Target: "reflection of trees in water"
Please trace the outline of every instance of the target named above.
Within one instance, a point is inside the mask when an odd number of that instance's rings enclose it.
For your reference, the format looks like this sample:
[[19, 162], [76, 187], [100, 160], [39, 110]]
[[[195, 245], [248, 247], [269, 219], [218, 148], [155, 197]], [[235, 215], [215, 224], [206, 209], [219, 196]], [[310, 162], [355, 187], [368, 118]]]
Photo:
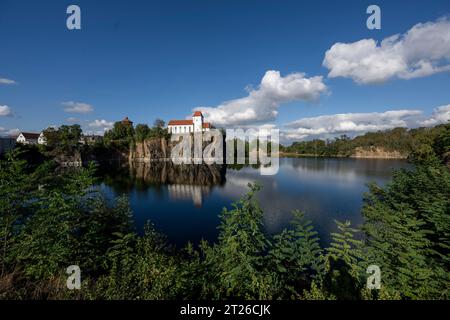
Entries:
[[152, 162], [148, 163], [144, 162], [136, 162], [130, 163], [130, 169], [133, 175], [140, 179], [150, 183], [165, 184], [182, 184], [197, 185], [212, 186], [222, 184], [225, 182], [225, 166], [212, 165], [210, 166], [204, 164], [198, 165], [186, 165], [188, 164], [177, 165], [168, 161], [166, 162]]
[[198, 165], [176, 165], [171, 162], [131, 162], [124, 164], [116, 163], [105, 166], [101, 166], [100, 174], [103, 183], [111, 187], [117, 193], [128, 193], [133, 190], [142, 191], [146, 191], [151, 188], [158, 193], [162, 193], [165, 189], [165, 185], [168, 185], [169, 196], [173, 199], [192, 199], [195, 205], [201, 205], [203, 196], [208, 194], [213, 186], [218, 185], [225, 185], [225, 180], [226, 166], [222, 165], [213, 165], [209, 166], [204, 164]]
[[235, 170], [236, 171], [240, 171], [241, 169], [249, 167], [255, 169], [259, 169], [261, 166], [261, 164], [251, 164], [245, 163], [247, 164], [228, 164], [225, 166], [229, 169]]
[[370, 159], [326, 158], [287, 158], [282, 160], [284, 165], [287, 165], [300, 171], [309, 172], [317, 172], [325, 174], [331, 173], [333, 175], [338, 176], [355, 175], [359, 176], [382, 177], [388, 178], [392, 176], [392, 171], [405, 166], [405, 160], [379, 159]]

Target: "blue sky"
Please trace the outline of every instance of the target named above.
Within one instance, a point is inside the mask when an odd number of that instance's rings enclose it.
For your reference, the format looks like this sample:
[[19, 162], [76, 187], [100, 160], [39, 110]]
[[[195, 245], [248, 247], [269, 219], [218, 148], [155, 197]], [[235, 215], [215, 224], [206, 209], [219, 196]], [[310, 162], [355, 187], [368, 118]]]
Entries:
[[[372, 39], [379, 42], [389, 36], [405, 33], [418, 23], [433, 23], [450, 14], [449, 1], [242, 1], [44, 1], [0, 0], [0, 104], [5, 112], [0, 118], [0, 133], [14, 129], [38, 131], [48, 126], [68, 123], [67, 119], [74, 118], [88, 130], [98, 130], [126, 116], [138, 123], [151, 123], [158, 117], [166, 120], [184, 118], [195, 108], [206, 106], [211, 108], [211, 119], [218, 119], [214, 109], [226, 101], [246, 97], [252, 90], [257, 92], [263, 77], [270, 70], [279, 71], [281, 79], [291, 74], [306, 73], [299, 78], [323, 77], [320, 82], [327, 88], [318, 92], [318, 97], [310, 98], [294, 93], [294, 98], [275, 100], [276, 116], [255, 115], [255, 125], [271, 124], [281, 128], [290, 122], [290, 130], [301, 133], [310, 128], [305, 120], [296, 126], [293, 122], [306, 118], [343, 113], [381, 113], [391, 110], [421, 110], [424, 122], [436, 107], [450, 105], [450, 74], [446, 67], [450, 58], [450, 48], [445, 41], [437, 54], [423, 42], [425, 52], [404, 55], [414, 64], [429, 53], [432, 62], [446, 70], [412, 78], [401, 70], [380, 82], [369, 77], [358, 81], [353, 73], [329, 78], [330, 69], [323, 65], [325, 54], [336, 43], [351, 44], [363, 39]], [[82, 30], [69, 31], [66, 27], [66, 7], [71, 4], [79, 4], [82, 14]], [[371, 3], [381, 7], [382, 30], [369, 30], [366, 26], [366, 9]], [[67, 112], [68, 102], [81, 107], [86, 113]], [[253, 125], [250, 118], [241, 125]], [[261, 93], [264, 100], [271, 90]], [[303, 133], [291, 137], [304, 138]], [[99, 125], [88, 126], [97, 120]], [[259, 105], [253, 107], [258, 114]], [[446, 32], [447, 23], [442, 26]]]

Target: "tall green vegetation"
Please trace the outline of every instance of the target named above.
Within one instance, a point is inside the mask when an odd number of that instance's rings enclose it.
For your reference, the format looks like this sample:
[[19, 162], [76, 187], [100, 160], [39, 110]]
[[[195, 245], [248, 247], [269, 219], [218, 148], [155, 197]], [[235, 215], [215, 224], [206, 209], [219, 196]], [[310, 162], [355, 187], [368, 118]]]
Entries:
[[[94, 167], [58, 172], [52, 163], [47, 162], [36, 168], [30, 166], [15, 152], [0, 162], [0, 232], [1, 254], [0, 298], [126, 299], [433, 299], [448, 299], [450, 283], [449, 273], [450, 225], [450, 174], [442, 159], [448, 151], [448, 131], [442, 131], [428, 146], [414, 151], [414, 164], [412, 169], [398, 171], [389, 185], [383, 188], [372, 184], [365, 197], [362, 212], [365, 221], [358, 229], [347, 222], [337, 222], [332, 242], [327, 249], [320, 246], [317, 232], [301, 212], [294, 212], [292, 226], [275, 235], [268, 235], [263, 229], [263, 212], [257, 201], [259, 185], [249, 185], [249, 192], [221, 213], [220, 234], [217, 243], [201, 242], [197, 247], [189, 243], [185, 248], [177, 249], [168, 245], [164, 237], [149, 222], [142, 236], [135, 232], [127, 199], [121, 196], [112, 204], [92, 188]], [[65, 289], [66, 267], [74, 264], [80, 266], [82, 271], [82, 289], [73, 291]], [[378, 265], [381, 270], [381, 290], [369, 290], [366, 286], [368, 265]]]
[[[48, 297], [58, 293], [59, 288], [58, 284], [67, 267], [72, 264], [76, 264], [88, 271], [95, 273], [104, 268], [103, 259], [115, 232], [127, 231], [131, 224], [127, 202], [120, 202], [112, 209], [102, 197], [91, 189], [93, 182], [93, 167], [56, 173], [54, 163], [46, 162], [31, 172], [26, 161], [21, 160], [18, 151], [9, 154], [7, 159], [0, 162], [0, 206], [0, 237], [2, 245], [1, 262], [1, 286], [0, 295], [8, 294], [8, 286], [12, 286], [15, 297]], [[29, 290], [35, 286], [37, 290]]]
[[370, 186], [370, 192], [366, 197], [362, 213], [366, 221], [362, 228], [366, 236], [366, 259], [374, 262], [380, 266], [384, 272], [383, 278], [387, 286], [405, 298], [419, 298], [424, 299], [448, 297], [450, 280], [449, 272], [450, 226], [450, 174], [448, 169], [439, 162], [436, 157], [417, 164], [413, 170], [402, 170], [397, 172], [392, 182], [386, 189], [382, 189], [375, 185]]

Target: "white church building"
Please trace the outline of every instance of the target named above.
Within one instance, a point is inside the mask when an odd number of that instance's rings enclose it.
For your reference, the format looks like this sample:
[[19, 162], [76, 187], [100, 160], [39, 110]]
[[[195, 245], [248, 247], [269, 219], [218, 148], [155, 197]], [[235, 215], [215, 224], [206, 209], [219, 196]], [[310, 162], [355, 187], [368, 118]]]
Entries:
[[170, 120], [168, 124], [168, 132], [174, 134], [189, 133], [202, 132], [209, 131], [212, 127], [210, 123], [204, 122], [204, 118], [202, 113], [200, 111], [196, 111], [193, 115], [191, 120]]

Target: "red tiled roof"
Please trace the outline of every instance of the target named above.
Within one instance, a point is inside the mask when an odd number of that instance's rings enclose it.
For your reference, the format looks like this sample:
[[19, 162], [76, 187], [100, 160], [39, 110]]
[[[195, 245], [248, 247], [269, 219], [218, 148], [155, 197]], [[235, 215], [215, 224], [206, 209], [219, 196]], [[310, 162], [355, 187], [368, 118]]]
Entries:
[[193, 117], [202, 116], [203, 116], [201, 112], [202, 111], [196, 111], [193, 115]]
[[203, 128], [211, 128], [211, 124], [209, 123], [203, 123]]
[[36, 140], [39, 138], [40, 134], [41, 133], [33, 133], [25, 132], [21, 132], [23, 136], [27, 139]]
[[192, 125], [193, 123], [193, 121], [191, 120], [170, 120], [168, 124], [169, 125]]

